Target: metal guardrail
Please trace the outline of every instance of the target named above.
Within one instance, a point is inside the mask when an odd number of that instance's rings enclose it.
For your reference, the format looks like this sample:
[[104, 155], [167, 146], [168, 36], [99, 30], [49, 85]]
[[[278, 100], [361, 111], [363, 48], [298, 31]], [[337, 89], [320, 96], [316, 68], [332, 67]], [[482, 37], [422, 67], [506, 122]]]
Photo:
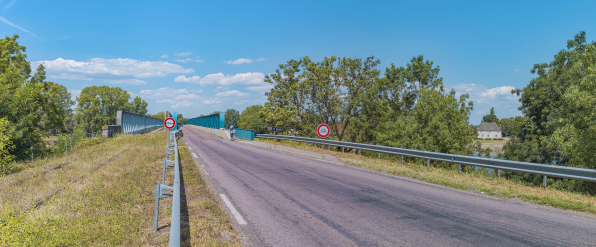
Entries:
[[[180, 217], [181, 219], [180, 208], [181, 204], [180, 197], [179, 155], [176, 137], [179, 132], [179, 130], [169, 132], [167, 149], [166, 152], [166, 158], [164, 159], [163, 166], [162, 183], [156, 185], [155, 209], [154, 220], [154, 231], [158, 230], [159, 199], [170, 197], [173, 197], [172, 204], [172, 209], [170, 231], [169, 246], [180, 246], [181, 238], [181, 224]], [[169, 168], [174, 168], [174, 182], [173, 187], [165, 185], [165, 171]], [[173, 190], [173, 194], [164, 194], [163, 191], [165, 189]], [[170, 160], [172, 153], [174, 159]], [[172, 162], [175, 166], [169, 166]]]
[[121, 125], [121, 132], [125, 134], [133, 134], [142, 133], [155, 128], [163, 126], [163, 120], [156, 118], [138, 114], [121, 111], [117, 111], [116, 125]]
[[257, 134], [256, 137], [261, 138], [287, 140], [348, 148], [402, 156], [403, 163], [403, 156], [425, 159], [427, 159], [427, 167], [429, 166], [430, 160], [457, 164], [469, 165], [493, 169], [497, 170], [498, 174], [500, 170], [510, 171], [542, 175], [543, 177], [543, 186], [546, 187], [546, 176], [565, 178], [579, 180], [596, 182], [596, 169], [591, 169], [552, 165], [524, 162], [493, 159], [434, 152], [414, 150], [376, 145], [348, 142], [329, 140], [301, 137], [277, 135], [261, 134]]
[[225, 128], [225, 120], [224, 113], [215, 113], [217, 114], [213, 114], [205, 116], [189, 119], [184, 122], [185, 125], [192, 125], [210, 128], [216, 129]]

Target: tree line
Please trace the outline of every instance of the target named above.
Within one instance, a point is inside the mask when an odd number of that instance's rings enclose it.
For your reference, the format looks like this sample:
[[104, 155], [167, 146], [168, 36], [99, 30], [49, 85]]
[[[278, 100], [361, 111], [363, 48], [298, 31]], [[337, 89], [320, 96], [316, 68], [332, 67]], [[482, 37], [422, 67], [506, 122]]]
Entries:
[[46, 80], [45, 67], [41, 64], [33, 71], [25, 53], [26, 47], [18, 44], [17, 40], [19, 36], [15, 35], [0, 40], [0, 166], [4, 166], [10, 162], [31, 158], [34, 152], [37, 156], [52, 154], [55, 150], [42, 139], [48, 135], [49, 130], [57, 130], [63, 133], [76, 131], [83, 132], [94, 132], [101, 131], [101, 126], [115, 124], [117, 110], [122, 110], [145, 115], [147, 111], [147, 103], [138, 96], [132, 99], [128, 92], [118, 87], [98, 86], [91, 86], [84, 88], [75, 100], [71, 99], [71, 94], [64, 85]]

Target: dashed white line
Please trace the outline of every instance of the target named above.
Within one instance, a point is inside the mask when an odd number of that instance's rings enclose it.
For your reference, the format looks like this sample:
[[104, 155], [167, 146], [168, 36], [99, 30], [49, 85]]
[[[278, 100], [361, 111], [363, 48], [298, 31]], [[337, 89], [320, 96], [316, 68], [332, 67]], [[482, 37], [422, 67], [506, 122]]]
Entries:
[[189, 150], [191, 150], [193, 149], [189, 146], [187, 146]]
[[194, 158], [198, 158], [198, 156], [194, 153], [192, 153], [192, 154]]
[[202, 169], [205, 174], [205, 175], [209, 175], [209, 173], [204, 169]]
[[238, 224], [242, 225], [246, 225], [247, 223], [242, 216], [235, 208], [232, 204], [228, 199], [225, 194], [220, 194], [220, 196], [226, 205], [230, 210], [235, 219], [237, 220]]

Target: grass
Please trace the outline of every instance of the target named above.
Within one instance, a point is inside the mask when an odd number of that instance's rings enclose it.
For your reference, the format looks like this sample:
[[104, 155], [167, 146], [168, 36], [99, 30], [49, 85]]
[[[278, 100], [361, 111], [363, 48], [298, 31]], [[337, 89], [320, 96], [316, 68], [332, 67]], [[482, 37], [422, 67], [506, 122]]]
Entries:
[[[123, 135], [90, 145], [75, 146], [75, 149], [62, 157], [36, 160], [25, 165], [23, 171], [0, 178], [0, 246], [9, 245], [44, 246], [114, 246], [167, 245], [169, 238], [169, 227], [171, 210], [171, 198], [161, 199], [159, 216], [159, 231], [153, 231], [153, 223], [155, 192], [155, 184], [161, 182], [162, 167], [167, 139], [165, 131], [150, 134], [138, 135]], [[184, 245], [237, 246], [240, 240], [229, 219], [207, 188], [198, 168], [182, 146], [180, 146], [181, 168], [185, 185], [183, 225]], [[173, 170], [167, 170], [166, 183], [170, 185], [173, 180]]]
[[485, 173], [473, 173], [463, 172], [459, 175], [456, 164], [450, 168], [442, 168], [436, 167], [426, 168], [426, 164], [422, 165], [406, 162], [402, 164], [400, 159], [396, 156], [381, 154], [381, 159], [378, 159], [376, 153], [363, 151], [361, 156], [356, 153], [344, 153], [335, 151], [323, 150], [320, 146], [316, 148], [310, 145], [304, 145], [298, 142], [293, 143], [289, 142], [270, 141], [263, 139], [254, 138], [257, 141], [292, 147], [305, 150], [334, 156], [344, 163], [355, 166], [388, 174], [411, 178], [422, 181], [439, 185], [472, 192], [506, 199], [522, 201], [564, 209], [588, 213], [592, 214], [596, 214], [596, 197], [589, 195], [557, 190], [552, 188], [545, 188], [528, 186], [516, 181], [509, 180], [502, 178], [497, 180], [494, 175]]

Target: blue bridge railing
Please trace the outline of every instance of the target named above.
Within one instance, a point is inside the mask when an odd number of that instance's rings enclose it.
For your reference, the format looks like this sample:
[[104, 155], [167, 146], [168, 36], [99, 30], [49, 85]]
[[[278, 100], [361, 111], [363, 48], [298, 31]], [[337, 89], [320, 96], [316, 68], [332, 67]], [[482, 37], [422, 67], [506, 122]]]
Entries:
[[218, 129], [225, 128], [224, 123], [225, 125], [225, 122], [224, 113], [218, 113], [205, 116], [190, 119], [186, 120], [184, 124], [187, 125], [192, 125], [204, 127], [209, 128]]
[[134, 134], [141, 133], [163, 126], [163, 120], [156, 118], [138, 114], [121, 111], [118, 111], [117, 114], [116, 125], [121, 125], [121, 133], [128, 134]]

